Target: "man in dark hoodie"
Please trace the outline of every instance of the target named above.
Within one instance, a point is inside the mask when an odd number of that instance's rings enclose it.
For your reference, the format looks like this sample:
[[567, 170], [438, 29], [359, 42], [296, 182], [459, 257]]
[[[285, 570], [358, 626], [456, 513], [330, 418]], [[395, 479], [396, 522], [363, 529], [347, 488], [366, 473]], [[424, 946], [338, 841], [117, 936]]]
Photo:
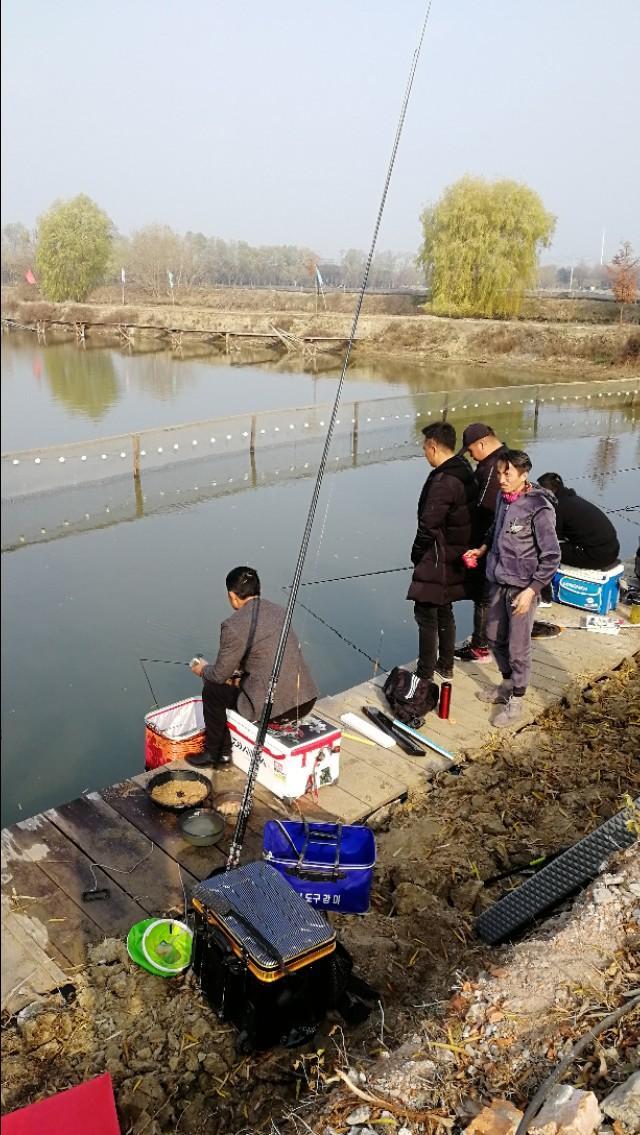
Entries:
[[540, 592], [552, 579], [560, 563], [560, 550], [556, 534], [552, 494], [529, 480], [531, 462], [527, 453], [508, 449], [497, 465], [501, 493], [493, 525], [481, 547], [470, 550], [468, 555], [480, 559], [488, 553], [486, 570], [490, 601], [487, 631], [493, 654], [502, 676], [501, 684], [478, 693], [479, 699], [500, 706], [492, 724], [502, 727], [516, 723], [522, 714], [523, 699], [530, 679], [532, 654], [531, 634]]
[[556, 529], [560, 547], [562, 563], [571, 566], [596, 570], [606, 570], [618, 561], [620, 546], [614, 526], [604, 513], [594, 504], [576, 494], [575, 490], [566, 487], [560, 475], [555, 472], [544, 473], [537, 482], [555, 496]]
[[411, 553], [414, 571], [407, 598], [414, 601], [414, 615], [419, 628], [419, 657], [416, 672], [418, 678], [432, 680], [435, 670], [447, 680], [453, 677], [455, 638], [455, 624], [452, 603], [466, 597], [466, 571], [462, 559], [474, 532], [472, 516], [478, 493], [476, 480], [467, 461], [456, 453], [456, 431], [450, 423], [436, 422], [423, 429], [423, 451], [432, 470], [422, 490], [418, 505], [418, 526]]
[[[467, 426], [463, 432], [462, 447], [459, 452], [461, 456], [467, 452], [476, 464], [475, 474], [478, 485], [478, 500], [474, 517], [475, 539], [480, 545], [493, 522], [499, 491], [497, 461], [507, 452], [507, 447], [496, 435], [492, 427], [476, 422]], [[473, 579], [474, 617], [472, 637], [455, 650], [455, 659], [462, 662], [489, 663], [491, 659], [486, 630], [488, 607], [488, 596], [485, 572], [485, 561], [481, 560]]]

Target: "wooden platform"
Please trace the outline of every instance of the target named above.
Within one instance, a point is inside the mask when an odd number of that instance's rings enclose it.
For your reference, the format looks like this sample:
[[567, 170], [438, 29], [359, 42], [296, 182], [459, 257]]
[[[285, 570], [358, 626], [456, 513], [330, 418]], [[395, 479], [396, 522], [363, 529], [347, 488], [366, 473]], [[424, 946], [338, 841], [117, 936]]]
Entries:
[[[143, 774], [16, 824], [2, 833], [2, 1009], [14, 1012], [42, 993], [65, 984], [85, 961], [87, 946], [109, 936], [125, 936], [133, 923], [152, 914], [183, 914], [191, 886], [225, 862], [234, 824], [228, 823], [222, 842], [214, 848], [194, 848], [182, 838], [175, 815], [152, 805], [144, 787], [150, 774]], [[343, 737], [339, 784], [320, 789], [317, 802], [306, 797], [288, 807], [258, 785], [243, 855], [244, 860], [260, 856], [264, 821], [273, 816], [336, 818], [348, 823], [363, 821], [384, 806], [419, 789], [434, 772], [451, 764], [440, 756], [407, 757], [397, 747], [389, 750]], [[539, 613], [568, 628], [560, 636], [534, 641], [533, 678], [520, 728], [560, 698], [567, 685], [604, 674], [640, 648], [640, 628], [626, 626], [616, 637], [579, 630], [580, 612], [554, 605], [553, 611]], [[456, 666], [450, 720], [441, 721], [431, 713], [422, 732], [457, 758], [465, 751], [472, 753], [489, 737], [491, 709], [476, 699], [478, 689], [498, 679], [495, 665]], [[317, 710], [338, 725], [344, 712], [360, 712], [363, 704], [384, 706], [380, 677], [318, 702]], [[209, 773], [213, 792], [242, 791], [245, 775], [233, 768]], [[109, 899], [85, 902], [82, 893], [95, 887], [109, 887]]]

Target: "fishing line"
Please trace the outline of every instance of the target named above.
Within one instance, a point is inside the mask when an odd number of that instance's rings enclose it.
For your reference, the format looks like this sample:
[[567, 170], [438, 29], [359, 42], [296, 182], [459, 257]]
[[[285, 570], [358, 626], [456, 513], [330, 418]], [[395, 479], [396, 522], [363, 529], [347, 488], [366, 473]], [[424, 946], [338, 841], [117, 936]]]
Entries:
[[[324, 538], [330, 505], [333, 495], [334, 481], [332, 480], [330, 484], [329, 492], [327, 498], [321, 529], [316, 551], [314, 567], [317, 571], [321, 548]], [[304, 618], [302, 627], [303, 637], [306, 635], [307, 618]], [[282, 590], [288, 590], [284, 586]]]
[[297, 605], [330, 630], [347, 645], [362, 655], [375, 666], [380, 666], [380, 658], [375, 659], [364, 650], [348, 639], [332, 625], [303, 603], [299, 601]]
[[[407, 565], [409, 566], [387, 569], [381, 569], [377, 571], [354, 574], [338, 577], [317, 580], [307, 581], [300, 584], [301, 587], [352, 580], [406, 571], [410, 570], [413, 571], [413, 565]], [[289, 588], [283, 587], [283, 591]]]
[[148, 675], [145, 667], [145, 663], [171, 664], [172, 665], [189, 666], [189, 662], [170, 660], [164, 660], [144, 658], [139, 658], [139, 661], [143, 670], [144, 675], [150, 690], [156, 708], [160, 708]]
[[351, 354], [390, 183], [418, 63], [433, 0], [429, 0], [416, 48], [413, 55], [406, 86], [370, 247], [359, 292], [336, 394], [299, 552], [281, 631], [250, 761], [242, 804], [239, 812], [226, 866], [228, 871], [238, 864], [248, 821], [264, 742], [272, 712], [275, 693], [281, 670], [316, 511], [319, 495], [334, 431], [347, 369]]

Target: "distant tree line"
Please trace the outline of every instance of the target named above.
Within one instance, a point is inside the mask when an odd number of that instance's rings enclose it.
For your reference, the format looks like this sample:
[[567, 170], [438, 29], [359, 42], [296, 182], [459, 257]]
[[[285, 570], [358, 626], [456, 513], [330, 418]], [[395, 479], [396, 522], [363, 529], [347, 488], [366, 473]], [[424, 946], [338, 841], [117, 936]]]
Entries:
[[[177, 233], [167, 225], [151, 224], [126, 236], [118, 233], [106, 213], [86, 195], [80, 195], [70, 200], [57, 202], [39, 219], [36, 233], [17, 222], [2, 228], [1, 263], [2, 283], [38, 285], [42, 296], [55, 301], [84, 301], [99, 284], [121, 284], [157, 300], [170, 294], [177, 299], [195, 287], [247, 287], [357, 289], [362, 283], [367, 254], [354, 248], [343, 251], [335, 262], [327, 262], [310, 248], [290, 245], [253, 246], [244, 241], [227, 241], [198, 232]], [[509, 180], [490, 181], [466, 176], [446, 189], [438, 202], [426, 208], [421, 215], [423, 241], [417, 255], [384, 251], [373, 258], [368, 281], [369, 288], [387, 290], [429, 286], [433, 313], [508, 318], [519, 314], [525, 292], [536, 287], [583, 290], [610, 286], [623, 314], [624, 305], [636, 301], [639, 261], [627, 241], [608, 265], [539, 266], [539, 251], [551, 243], [556, 219], [546, 210], [538, 194], [527, 185]]]
[[609, 289], [611, 285], [607, 264], [588, 263], [582, 260], [574, 265], [564, 265], [550, 264], [539, 267], [538, 272], [538, 287], [547, 290], [574, 290], [581, 291], [593, 289], [598, 291]]
[[[328, 262], [310, 248], [291, 245], [252, 245], [245, 241], [227, 241], [198, 232], [179, 233], [166, 225], [150, 224], [126, 236], [116, 232], [108, 218], [89, 198], [81, 196], [70, 201], [56, 204], [39, 220], [37, 232], [31, 232], [21, 223], [8, 224], [2, 229], [1, 252], [1, 276], [3, 284], [23, 283], [29, 271], [34, 272], [49, 299], [84, 299], [98, 283], [120, 284], [124, 268], [126, 283], [156, 299], [169, 294], [171, 278], [176, 295], [195, 287], [218, 286], [308, 288], [318, 285], [318, 272], [324, 288], [356, 289], [361, 283], [367, 255], [358, 249], [344, 250], [336, 261]], [[413, 253], [386, 251], [374, 256], [368, 286], [374, 289], [393, 289], [425, 286]], [[77, 281], [69, 281], [68, 271], [77, 272], [80, 262], [87, 268]], [[93, 231], [99, 249], [89, 248], [88, 232]], [[74, 232], [79, 236], [82, 255], [78, 255]]]

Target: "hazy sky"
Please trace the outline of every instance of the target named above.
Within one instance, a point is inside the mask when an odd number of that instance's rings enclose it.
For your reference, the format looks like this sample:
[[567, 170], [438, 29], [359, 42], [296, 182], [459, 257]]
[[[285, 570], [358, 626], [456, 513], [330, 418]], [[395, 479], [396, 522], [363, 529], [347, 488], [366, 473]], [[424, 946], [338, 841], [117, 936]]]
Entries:
[[[324, 258], [369, 244], [409, 67], [426, 6], [421, 0], [137, 0], [2, 0], [2, 220], [32, 224], [54, 199], [85, 192], [95, 199], [124, 233], [154, 221], [255, 244], [285, 243], [308, 245]], [[535, 188], [558, 220], [551, 260], [600, 259], [602, 229], [606, 231], [605, 259], [627, 238], [640, 250], [640, 151], [637, 110], [640, 45], [640, 0], [434, 0], [378, 247], [415, 251], [420, 241], [419, 212], [462, 174], [515, 178]]]

